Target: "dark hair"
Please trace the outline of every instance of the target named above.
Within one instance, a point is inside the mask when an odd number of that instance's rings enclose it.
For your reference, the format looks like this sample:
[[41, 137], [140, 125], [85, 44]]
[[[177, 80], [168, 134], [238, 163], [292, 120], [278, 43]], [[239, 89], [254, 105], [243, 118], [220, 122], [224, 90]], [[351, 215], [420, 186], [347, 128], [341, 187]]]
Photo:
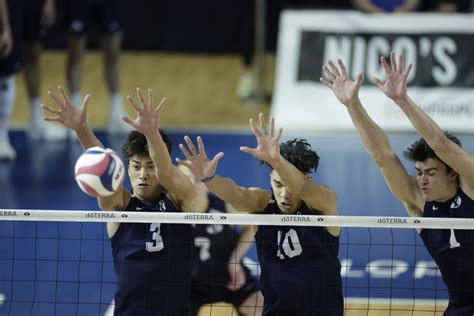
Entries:
[[[145, 135], [135, 130], [129, 133], [127, 139], [122, 146], [122, 150], [125, 156], [128, 159], [135, 155], [149, 155], [149, 149], [147, 141]], [[158, 129], [160, 134], [167, 147], [169, 153], [171, 156], [172, 148], [172, 141], [162, 129]]]
[[[415, 142], [408, 148], [403, 152], [403, 156], [407, 159], [414, 162], [423, 161], [430, 159], [437, 159], [443, 162], [446, 165], [448, 173], [453, 169], [445, 163], [438, 157], [434, 151], [423, 138], [421, 138]], [[459, 146], [462, 147], [461, 141], [455, 136], [448, 132], [444, 132], [445, 136]]]
[[[292, 164], [300, 171], [305, 174], [316, 172], [319, 162], [319, 157], [315, 151], [311, 150], [311, 145], [304, 139], [292, 139], [294, 140], [289, 140], [280, 144], [280, 154], [288, 161]], [[261, 161], [261, 163], [269, 165], [268, 163]]]

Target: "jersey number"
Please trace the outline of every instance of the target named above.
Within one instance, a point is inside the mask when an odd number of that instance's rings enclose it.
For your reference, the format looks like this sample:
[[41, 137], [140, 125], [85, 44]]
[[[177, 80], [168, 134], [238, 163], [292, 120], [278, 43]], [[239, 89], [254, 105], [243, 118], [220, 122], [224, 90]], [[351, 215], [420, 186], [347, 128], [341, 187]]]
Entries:
[[297, 233], [294, 229], [290, 229], [288, 232], [284, 233], [279, 229], [277, 239], [278, 245], [277, 256], [281, 259], [285, 259], [284, 254], [288, 257], [292, 258], [301, 254], [302, 252], [302, 247], [299, 240]]
[[200, 249], [199, 254], [200, 260], [203, 261], [210, 259], [211, 255], [210, 251], [211, 243], [209, 238], [205, 237], [196, 237], [194, 240], [194, 245]]
[[461, 247], [461, 245], [457, 240], [455, 234], [454, 229], [451, 229], [450, 232], [450, 249], [457, 248], [457, 247]]
[[152, 241], [148, 242], [146, 242], [146, 250], [149, 252], [156, 252], [160, 251], [164, 249], [164, 245], [162, 237], [160, 234], [160, 227], [161, 223], [151, 223], [150, 226], [150, 231], [153, 232], [152, 237]]

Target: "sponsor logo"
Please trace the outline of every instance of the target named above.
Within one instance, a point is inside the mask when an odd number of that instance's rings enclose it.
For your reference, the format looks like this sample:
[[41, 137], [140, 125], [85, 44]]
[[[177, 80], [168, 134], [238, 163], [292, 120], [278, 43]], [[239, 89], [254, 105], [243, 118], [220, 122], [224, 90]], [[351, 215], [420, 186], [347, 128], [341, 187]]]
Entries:
[[407, 224], [407, 220], [402, 218], [380, 218], [376, 221], [379, 223], [384, 224]]
[[436, 210], [434, 211], [438, 210], [438, 206], [434, 205], [432, 206], [432, 210]]
[[17, 215], [16, 211], [0, 211], [0, 216], [17, 216]]
[[285, 216], [281, 218], [282, 223], [283, 222], [311, 222], [311, 218], [308, 216]]
[[214, 220], [214, 219], [213, 215], [209, 214], [187, 214], [189, 215], [185, 215], [184, 219], [197, 220]]
[[87, 218], [115, 218], [115, 215], [111, 213], [97, 212], [93, 212], [95, 213], [88, 213], [84, 216]]

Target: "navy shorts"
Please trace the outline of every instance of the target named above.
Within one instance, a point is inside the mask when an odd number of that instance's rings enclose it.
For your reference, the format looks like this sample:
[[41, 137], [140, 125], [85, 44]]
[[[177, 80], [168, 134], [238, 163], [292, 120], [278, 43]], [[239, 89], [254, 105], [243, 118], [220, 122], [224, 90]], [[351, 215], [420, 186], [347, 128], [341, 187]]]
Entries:
[[232, 291], [228, 289], [226, 285], [220, 285], [222, 284], [214, 285], [200, 282], [192, 280], [191, 289], [191, 316], [197, 315], [199, 308], [206, 304], [221, 302], [229, 303], [238, 308], [250, 295], [259, 291], [260, 290], [258, 282], [255, 278], [245, 266], [243, 266], [246, 274], [246, 284], [237, 291]]
[[23, 10], [23, 35], [22, 37], [24, 41], [29, 42], [37, 42], [42, 41], [46, 37], [47, 33], [47, 28], [40, 26], [41, 12], [41, 7], [37, 8], [24, 7]]
[[8, 7], [13, 40], [13, 46], [12, 50], [9, 55], [5, 58], [0, 58], [0, 76], [9, 76], [21, 70], [22, 66], [22, 14], [21, 7], [18, 3], [18, 1], [8, 1]]
[[68, 33], [78, 36], [86, 35], [91, 27], [95, 27], [100, 33], [108, 35], [116, 33], [122, 30], [122, 23], [120, 17], [121, 0], [65, 0], [64, 26]]

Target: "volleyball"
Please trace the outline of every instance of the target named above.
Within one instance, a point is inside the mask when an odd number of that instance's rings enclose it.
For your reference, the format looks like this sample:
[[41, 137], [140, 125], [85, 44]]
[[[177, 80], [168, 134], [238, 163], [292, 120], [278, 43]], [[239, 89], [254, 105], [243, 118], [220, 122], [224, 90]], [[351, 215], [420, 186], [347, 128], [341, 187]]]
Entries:
[[122, 184], [125, 177], [125, 170], [123, 162], [116, 152], [109, 148], [93, 147], [86, 150], [77, 160], [75, 166], [75, 178], [81, 190], [87, 194], [94, 197], [103, 196], [111, 196]]

